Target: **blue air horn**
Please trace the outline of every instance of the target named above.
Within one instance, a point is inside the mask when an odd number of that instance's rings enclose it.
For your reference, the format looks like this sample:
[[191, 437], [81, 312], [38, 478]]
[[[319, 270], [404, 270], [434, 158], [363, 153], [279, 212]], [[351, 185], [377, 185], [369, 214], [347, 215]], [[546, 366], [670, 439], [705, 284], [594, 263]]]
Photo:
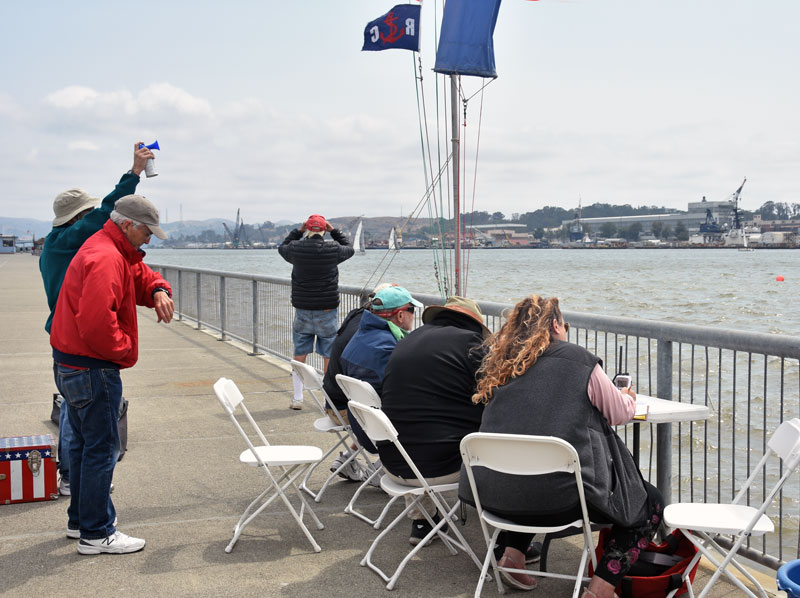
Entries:
[[[157, 176], [158, 174], [155, 168], [154, 163], [154, 159], [150, 158], [146, 162], [145, 169], [145, 173], [148, 178]], [[160, 148], [157, 140], [148, 145], [140, 144], [139, 148], [145, 147], [151, 150], [160, 150]]]

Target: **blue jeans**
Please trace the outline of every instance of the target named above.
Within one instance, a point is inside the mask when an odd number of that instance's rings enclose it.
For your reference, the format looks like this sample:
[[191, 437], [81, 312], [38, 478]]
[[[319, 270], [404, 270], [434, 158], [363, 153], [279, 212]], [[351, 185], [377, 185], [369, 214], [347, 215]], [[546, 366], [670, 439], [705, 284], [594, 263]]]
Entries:
[[[59, 471], [62, 479], [68, 483], [70, 480], [70, 471], [69, 448], [74, 435], [67, 413], [66, 401], [63, 399], [60, 411], [59, 427], [58, 450]], [[54, 367], [54, 374], [56, 373]]]
[[114, 469], [118, 459], [120, 443], [118, 429], [118, 422], [122, 393], [122, 386], [119, 371], [115, 369], [100, 369], [76, 370], [55, 364], [57, 386], [64, 399], [68, 417], [74, 433], [69, 449], [71, 501], [68, 510], [68, 528], [80, 530], [81, 538], [90, 540], [105, 538], [116, 531], [113, 523], [117, 515], [110, 496], [110, 489]]
[[294, 356], [308, 355], [314, 351], [316, 338], [316, 352], [324, 358], [330, 357], [331, 347], [336, 337], [338, 326], [338, 308], [323, 310], [308, 310], [296, 308], [293, 324], [293, 334]]

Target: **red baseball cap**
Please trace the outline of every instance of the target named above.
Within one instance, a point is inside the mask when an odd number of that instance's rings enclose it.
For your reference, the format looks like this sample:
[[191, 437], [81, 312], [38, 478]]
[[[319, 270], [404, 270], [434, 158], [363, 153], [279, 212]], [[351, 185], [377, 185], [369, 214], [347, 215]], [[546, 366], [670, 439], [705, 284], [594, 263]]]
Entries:
[[306, 222], [306, 229], [313, 232], [325, 231], [327, 223], [325, 219], [322, 215], [316, 214], [312, 214]]

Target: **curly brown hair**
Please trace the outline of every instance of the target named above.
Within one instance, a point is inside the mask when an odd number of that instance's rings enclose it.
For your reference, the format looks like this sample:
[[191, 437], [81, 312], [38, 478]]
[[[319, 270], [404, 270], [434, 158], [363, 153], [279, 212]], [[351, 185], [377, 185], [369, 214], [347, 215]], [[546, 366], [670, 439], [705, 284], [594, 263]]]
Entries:
[[517, 303], [508, 315], [505, 323], [498, 332], [487, 338], [484, 344], [486, 354], [477, 372], [477, 389], [472, 398], [472, 402], [488, 404], [496, 387], [506, 384], [509, 380], [526, 372], [548, 348], [551, 342], [551, 333], [553, 322], [563, 322], [557, 298], [545, 298], [534, 294]]

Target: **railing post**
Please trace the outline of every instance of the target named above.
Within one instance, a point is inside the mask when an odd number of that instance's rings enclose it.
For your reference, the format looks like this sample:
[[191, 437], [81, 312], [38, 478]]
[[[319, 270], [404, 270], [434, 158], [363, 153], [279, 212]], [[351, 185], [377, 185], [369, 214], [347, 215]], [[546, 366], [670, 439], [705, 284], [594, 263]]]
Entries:
[[252, 307], [253, 311], [252, 316], [252, 329], [253, 347], [250, 355], [258, 355], [262, 354], [258, 350], [258, 315], [259, 311], [258, 292], [258, 282], [255, 280], [252, 281]]
[[196, 327], [199, 331], [201, 328], [201, 316], [202, 312], [201, 307], [201, 274], [198, 272], [196, 275], [196, 296], [197, 318], [197, 325]]
[[182, 303], [183, 305], [182, 298], [182, 291], [183, 287], [182, 282], [182, 270], [178, 270], [178, 287], [177, 291], [178, 313], [178, 321], [182, 320], [183, 312]]
[[224, 276], [220, 276], [220, 329], [221, 335], [219, 340], [223, 341], [227, 340], [225, 332], [226, 328], [226, 291], [225, 282], [226, 280]]
[[[671, 478], [672, 468], [672, 423], [657, 424], [657, 449], [656, 453], [657, 465], [657, 487], [661, 491], [665, 505], [672, 503], [672, 482]], [[673, 352], [672, 341], [658, 339], [657, 344], [657, 397], [666, 400], [672, 400], [672, 384]]]

